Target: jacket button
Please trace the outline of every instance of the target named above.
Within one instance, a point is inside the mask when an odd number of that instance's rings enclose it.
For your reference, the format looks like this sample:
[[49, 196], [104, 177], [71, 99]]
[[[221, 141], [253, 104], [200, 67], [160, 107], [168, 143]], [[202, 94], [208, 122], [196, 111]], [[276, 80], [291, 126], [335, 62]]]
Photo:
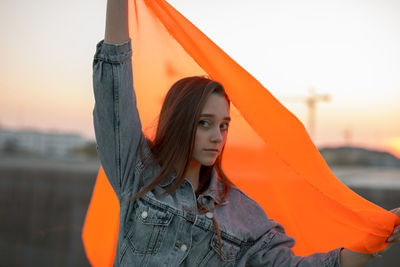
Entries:
[[184, 243], [183, 246], [182, 244], [180, 248], [181, 250], [181, 251], [185, 252], [187, 249], [187, 247]]
[[212, 219], [213, 217], [213, 213], [211, 212], [207, 212], [206, 215], [207, 218]]
[[143, 211], [141, 214], [141, 216], [144, 220], [145, 219], [148, 217], [148, 212], [147, 211]]

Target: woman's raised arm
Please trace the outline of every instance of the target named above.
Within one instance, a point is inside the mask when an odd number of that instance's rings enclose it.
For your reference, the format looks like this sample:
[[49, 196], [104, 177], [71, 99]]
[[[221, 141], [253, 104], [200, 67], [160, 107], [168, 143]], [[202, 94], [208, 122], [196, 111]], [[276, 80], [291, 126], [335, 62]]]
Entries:
[[104, 42], [111, 44], [119, 44], [129, 40], [128, 21], [128, 0], [108, 0], [107, 3], [106, 24]]
[[108, 0], [106, 20], [106, 40], [98, 43], [93, 63], [93, 86], [95, 101], [93, 119], [99, 159], [109, 181], [120, 199], [133, 196], [140, 188], [142, 175], [138, 174], [140, 163], [140, 146], [144, 137], [141, 130], [141, 124], [137, 108], [135, 92], [133, 86], [131, 41], [128, 34], [127, 9], [127, 0]]

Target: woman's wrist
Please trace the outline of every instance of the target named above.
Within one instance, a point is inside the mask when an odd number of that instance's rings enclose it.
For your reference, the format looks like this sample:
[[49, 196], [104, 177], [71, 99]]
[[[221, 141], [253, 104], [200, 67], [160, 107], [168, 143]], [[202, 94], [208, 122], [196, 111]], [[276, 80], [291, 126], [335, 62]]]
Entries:
[[360, 253], [343, 248], [340, 253], [340, 263], [341, 267], [360, 267], [362, 266], [374, 257], [374, 255], [372, 254]]
[[104, 41], [110, 44], [119, 44], [125, 42], [129, 39], [128, 22], [128, 4], [127, 0], [108, 0], [107, 4], [106, 25]]

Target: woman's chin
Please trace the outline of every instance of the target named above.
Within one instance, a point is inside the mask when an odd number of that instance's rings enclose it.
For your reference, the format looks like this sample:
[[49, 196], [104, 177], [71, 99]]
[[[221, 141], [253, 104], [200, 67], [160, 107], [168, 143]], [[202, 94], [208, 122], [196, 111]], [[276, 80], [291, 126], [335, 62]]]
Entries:
[[206, 167], [212, 166], [214, 165], [217, 159], [217, 157], [213, 157], [208, 156], [204, 157], [201, 157], [193, 158], [194, 160], [204, 166], [208, 166]]
[[202, 165], [205, 166], [210, 167], [208, 166], [213, 166], [216, 160], [215, 159], [213, 160], [206, 160], [202, 162]]

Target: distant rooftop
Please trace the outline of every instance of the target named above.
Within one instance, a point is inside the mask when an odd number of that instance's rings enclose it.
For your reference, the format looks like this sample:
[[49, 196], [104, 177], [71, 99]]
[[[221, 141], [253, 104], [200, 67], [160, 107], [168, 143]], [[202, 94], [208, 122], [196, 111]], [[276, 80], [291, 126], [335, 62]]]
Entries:
[[33, 129], [24, 129], [16, 130], [0, 128], [0, 151], [7, 152], [14, 152], [47, 156], [60, 157], [64, 157], [70, 155], [74, 150], [84, 146], [91, 142], [79, 134], [73, 133], [49, 132], [45, 132]]

